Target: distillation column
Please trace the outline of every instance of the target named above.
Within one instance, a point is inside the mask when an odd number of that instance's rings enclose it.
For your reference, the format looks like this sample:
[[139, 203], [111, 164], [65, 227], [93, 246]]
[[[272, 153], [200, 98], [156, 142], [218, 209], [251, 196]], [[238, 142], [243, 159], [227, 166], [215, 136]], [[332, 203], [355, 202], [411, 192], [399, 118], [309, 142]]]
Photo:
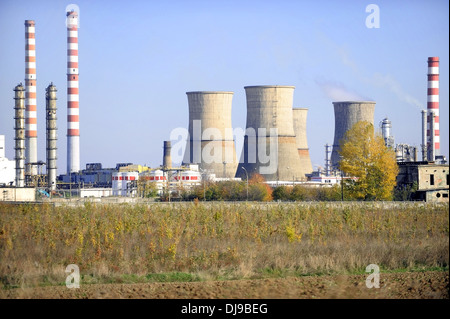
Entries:
[[15, 181], [16, 187], [24, 187], [25, 181], [25, 148], [26, 150], [25, 141], [25, 133], [26, 129], [25, 120], [25, 88], [20, 84], [14, 88], [15, 94], [15, 108], [15, 146], [16, 176]]
[[57, 159], [57, 120], [56, 113], [57, 109], [56, 100], [57, 100], [56, 95], [57, 90], [55, 86], [51, 83], [46, 89], [46, 140], [47, 162], [47, 169], [48, 189], [52, 191], [56, 190]]

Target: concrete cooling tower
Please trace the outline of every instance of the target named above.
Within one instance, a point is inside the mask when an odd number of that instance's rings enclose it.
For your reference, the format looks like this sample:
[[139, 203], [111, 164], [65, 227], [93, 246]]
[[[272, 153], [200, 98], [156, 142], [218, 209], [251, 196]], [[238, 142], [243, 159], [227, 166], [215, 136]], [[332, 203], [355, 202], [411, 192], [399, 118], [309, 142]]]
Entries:
[[335, 117], [335, 130], [333, 148], [331, 158], [331, 164], [332, 168], [338, 168], [338, 164], [340, 160], [339, 149], [340, 151], [340, 140], [343, 139], [347, 131], [351, 129], [358, 121], [366, 121], [374, 125], [374, 117], [375, 101], [343, 101], [341, 102], [333, 102]]
[[201, 92], [187, 92], [189, 111], [189, 135], [185, 151], [183, 163], [186, 164], [192, 163], [199, 164], [199, 168], [209, 173], [214, 174], [219, 178], [231, 178], [235, 175], [237, 164], [235, 145], [231, 121], [231, 113], [233, 92], [199, 91]]
[[[247, 103], [247, 112], [246, 133], [244, 137], [244, 145], [239, 166], [236, 173], [236, 177], [246, 178], [247, 172], [249, 177], [255, 173], [263, 175], [267, 181], [285, 180], [283, 181], [301, 180], [305, 179], [304, 172], [299, 159], [297, 146], [293, 122], [293, 113], [292, 109], [293, 101], [294, 86], [280, 86], [276, 85], [268, 86], [245, 86]], [[277, 145], [276, 155], [270, 153], [270, 145]], [[276, 157], [274, 163], [268, 162], [265, 154], [272, 159], [272, 155]], [[270, 136], [270, 129], [277, 129], [277, 136]], [[265, 144], [265, 151], [260, 151], [260, 147], [264, 147]], [[256, 134], [249, 134], [253, 128]], [[265, 135], [260, 129], [265, 129]], [[275, 171], [271, 168], [275, 165]]]
[[300, 164], [301, 168], [305, 174], [310, 174], [313, 170], [311, 162], [307, 140], [306, 126], [307, 124], [307, 116], [308, 108], [293, 108], [293, 120], [294, 130], [296, 137], [296, 141], [298, 153], [300, 160]]

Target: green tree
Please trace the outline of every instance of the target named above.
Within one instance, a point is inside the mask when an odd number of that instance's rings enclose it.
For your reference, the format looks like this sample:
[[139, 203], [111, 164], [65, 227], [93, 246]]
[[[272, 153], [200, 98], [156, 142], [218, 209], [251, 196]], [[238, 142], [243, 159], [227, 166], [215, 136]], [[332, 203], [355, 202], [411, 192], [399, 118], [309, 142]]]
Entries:
[[374, 128], [372, 124], [365, 121], [360, 121], [353, 126], [346, 134], [343, 140], [340, 141], [341, 148], [340, 152], [341, 158], [339, 167], [347, 176], [355, 178], [345, 180], [344, 185], [344, 191], [346, 198], [357, 200], [392, 200], [394, 187], [396, 186], [396, 177], [398, 173], [398, 167], [394, 150], [385, 146], [384, 140], [380, 134], [374, 132]]
[[290, 196], [289, 197], [290, 193], [287, 187], [283, 185], [282, 185], [274, 188], [272, 194], [273, 200], [277, 201], [279, 200], [283, 201], [284, 200], [288, 200]]

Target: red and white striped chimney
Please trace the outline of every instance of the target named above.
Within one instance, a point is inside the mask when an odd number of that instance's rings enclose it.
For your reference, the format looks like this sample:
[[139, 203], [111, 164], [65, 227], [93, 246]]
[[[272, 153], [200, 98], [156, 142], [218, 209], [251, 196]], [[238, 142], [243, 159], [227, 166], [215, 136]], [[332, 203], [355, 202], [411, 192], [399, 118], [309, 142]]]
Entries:
[[79, 133], [79, 86], [78, 55], [78, 13], [73, 10], [67, 13], [67, 52], [68, 56], [67, 65], [67, 104], [68, 108], [67, 125], [67, 174], [80, 171], [80, 156]]
[[[434, 155], [440, 155], [440, 145], [439, 122], [439, 57], [428, 57], [428, 73], [427, 75], [428, 79], [427, 102], [427, 114], [428, 112], [427, 121], [427, 149], [429, 150], [433, 149], [431, 143], [433, 143], [432, 139], [431, 124], [432, 120], [431, 119], [430, 113], [434, 112]], [[436, 159], [429, 157], [430, 162]]]
[[[25, 20], [25, 37], [26, 41], [25, 50], [25, 112], [25, 150], [26, 164], [31, 163], [37, 163], [37, 119], [36, 86], [36, 62], [35, 39], [35, 20]], [[26, 165], [26, 172], [34, 175], [37, 174], [37, 166]]]

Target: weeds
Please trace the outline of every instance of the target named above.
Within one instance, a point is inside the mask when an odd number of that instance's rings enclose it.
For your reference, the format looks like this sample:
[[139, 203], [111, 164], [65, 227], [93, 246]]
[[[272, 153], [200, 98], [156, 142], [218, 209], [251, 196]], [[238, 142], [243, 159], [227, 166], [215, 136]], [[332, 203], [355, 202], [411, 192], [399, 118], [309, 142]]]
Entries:
[[428, 269], [448, 267], [449, 253], [449, 204], [430, 205], [411, 203], [228, 203], [195, 203], [136, 205], [123, 204], [105, 205], [90, 203], [80, 207], [54, 207], [50, 205], [16, 205], [0, 204], [0, 285], [6, 288], [63, 283], [66, 275], [64, 271], [68, 264], [77, 264], [85, 282], [124, 281], [157, 281], [172, 280], [185, 281], [207, 279], [268, 277], [292, 275], [357, 272], [372, 263], [378, 264], [384, 271]]

